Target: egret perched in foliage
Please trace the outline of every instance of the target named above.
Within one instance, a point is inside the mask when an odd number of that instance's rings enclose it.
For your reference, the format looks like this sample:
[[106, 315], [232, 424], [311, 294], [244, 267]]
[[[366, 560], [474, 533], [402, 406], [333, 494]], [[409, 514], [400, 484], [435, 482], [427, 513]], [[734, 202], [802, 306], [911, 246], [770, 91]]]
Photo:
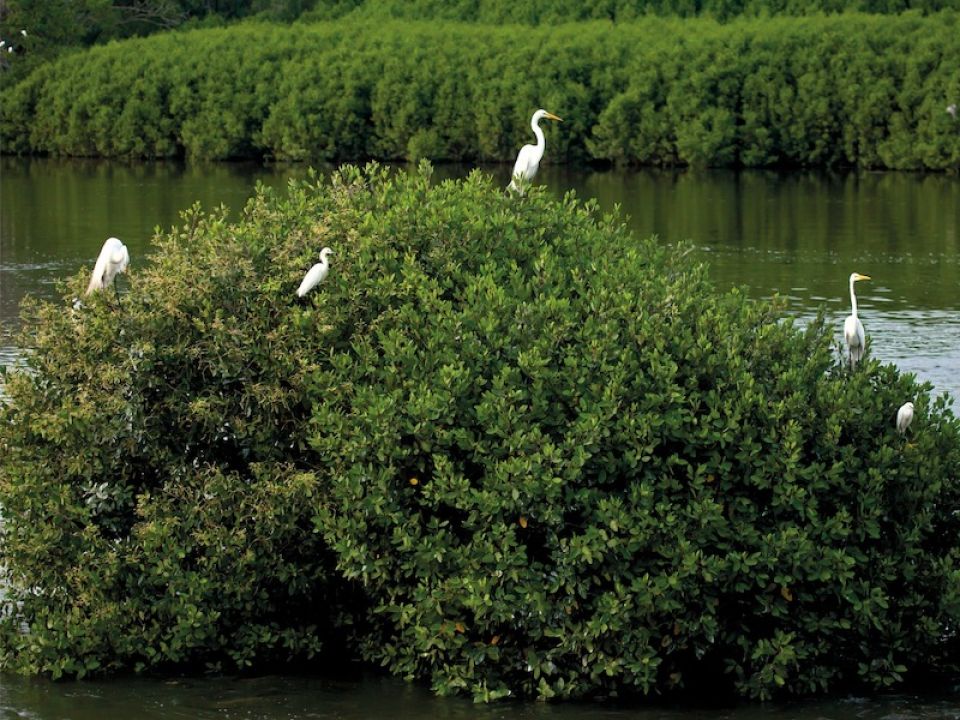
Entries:
[[90, 282], [86, 291], [88, 295], [95, 291], [108, 287], [114, 280], [118, 273], [125, 273], [129, 263], [129, 254], [127, 248], [118, 238], [110, 237], [105, 242], [101, 250], [95, 265]]
[[303, 279], [297, 291], [298, 297], [302, 297], [318, 284], [325, 279], [329, 271], [328, 256], [334, 253], [329, 247], [324, 247], [320, 253], [320, 262], [312, 266]]
[[897, 415], [896, 424], [897, 430], [901, 435], [905, 434], [913, 419], [914, 413], [914, 404], [911, 402], [905, 402], [899, 409]]
[[535, 176], [539, 168], [539, 164], [543, 156], [545, 148], [545, 136], [539, 125], [539, 121], [544, 118], [561, 122], [562, 119], [543, 109], [539, 109], [533, 115], [531, 121], [531, 127], [537, 139], [537, 145], [526, 144], [522, 147], [515, 163], [509, 188], [523, 194], [524, 188]]
[[870, 280], [871, 277], [854, 272], [850, 276], [849, 281], [850, 295], [852, 306], [852, 312], [846, 319], [844, 325], [844, 338], [847, 344], [851, 368], [855, 367], [856, 363], [862, 358], [865, 348], [865, 335], [863, 326], [857, 315], [857, 301], [854, 286], [855, 281]]

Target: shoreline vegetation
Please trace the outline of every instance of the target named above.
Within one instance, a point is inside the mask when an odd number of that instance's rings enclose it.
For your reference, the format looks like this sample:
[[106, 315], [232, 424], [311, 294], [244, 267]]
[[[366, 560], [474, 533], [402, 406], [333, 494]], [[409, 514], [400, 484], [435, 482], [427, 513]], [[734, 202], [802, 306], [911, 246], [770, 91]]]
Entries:
[[5, 153], [124, 158], [252, 159], [323, 162], [355, 160], [509, 161], [528, 138], [530, 108], [550, 107], [564, 117], [564, 125], [548, 129], [548, 162], [681, 166], [810, 167], [953, 171], [960, 167], [960, 122], [945, 109], [960, 96], [960, 14], [950, 9], [925, 16], [921, 13], [738, 17], [724, 23], [712, 19], [647, 16], [627, 22], [590, 21], [534, 26], [372, 18], [358, 12], [341, 20], [286, 25], [248, 20], [229, 26], [168, 32], [96, 46], [53, 59], [5, 91], [0, 110], [0, 145]]

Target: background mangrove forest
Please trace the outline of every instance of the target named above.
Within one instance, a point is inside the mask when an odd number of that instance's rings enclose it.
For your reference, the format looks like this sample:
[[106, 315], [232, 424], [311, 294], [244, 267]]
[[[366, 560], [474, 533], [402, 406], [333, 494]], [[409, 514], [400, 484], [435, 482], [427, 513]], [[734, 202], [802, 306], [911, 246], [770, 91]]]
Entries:
[[224, 25], [224, 19], [256, 10], [238, 3], [220, 15], [195, 13], [182, 29], [61, 53], [15, 83], [7, 81], [0, 111], [0, 144], [5, 152], [130, 158], [257, 159], [331, 161], [366, 159], [458, 161], [509, 161], [529, 136], [528, 118], [535, 107], [547, 107], [566, 121], [549, 131], [547, 161], [692, 166], [852, 166], [872, 168], [954, 170], [960, 165], [960, 123], [945, 109], [960, 96], [960, 36], [957, 11], [926, 6], [893, 15], [880, 13], [904, 8], [855, 3], [827, 9], [823, 4], [737, 4], [543, 3], [508, 7], [507, 3], [384, 2], [303, 7], [296, 23], [248, 19]]

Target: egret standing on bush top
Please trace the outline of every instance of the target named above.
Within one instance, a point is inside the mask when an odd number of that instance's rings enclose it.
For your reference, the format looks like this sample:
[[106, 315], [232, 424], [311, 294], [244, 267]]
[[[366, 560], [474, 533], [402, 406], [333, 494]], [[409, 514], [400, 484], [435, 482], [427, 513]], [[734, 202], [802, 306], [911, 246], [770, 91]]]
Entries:
[[[86, 291], [88, 295], [97, 290], [103, 289], [113, 283], [117, 273], [125, 273], [129, 263], [129, 254], [127, 248], [118, 238], [110, 237], [104, 243], [95, 265], [90, 282]], [[119, 294], [117, 290], [117, 298]]]
[[509, 189], [523, 193], [525, 185], [529, 183], [537, 173], [545, 148], [545, 136], [539, 125], [539, 121], [544, 118], [561, 122], [562, 119], [543, 109], [539, 109], [533, 115], [531, 121], [531, 127], [537, 139], [537, 145], [526, 144], [520, 150], [514, 166]]
[[855, 272], [850, 275], [849, 281], [850, 295], [852, 306], [852, 312], [846, 319], [844, 325], [844, 336], [848, 349], [850, 365], [852, 369], [862, 357], [865, 349], [865, 334], [863, 326], [857, 315], [857, 301], [854, 286], [854, 282], [862, 280], [871, 280], [869, 276]]
[[312, 266], [303, 279], [297, 291], [297, 296], [302, 297], [314, 287], [324, 280], [329, 271], [328, 256], [334, 253], [329, 247], [324, 247], [320, 253], [320, 262]]
[[897, 430], [901, 435], [905, 434], [913, 419], [914, 413], [914, 404], [911, 402], [905, 402], [899, 409], [897, 415], [896, 424]]

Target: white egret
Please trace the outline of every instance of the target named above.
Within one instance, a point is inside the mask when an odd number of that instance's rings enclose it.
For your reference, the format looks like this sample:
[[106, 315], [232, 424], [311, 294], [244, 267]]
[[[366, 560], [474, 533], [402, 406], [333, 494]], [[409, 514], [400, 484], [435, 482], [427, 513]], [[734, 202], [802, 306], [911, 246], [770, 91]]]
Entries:
[[914, 413], [914, 404], [911, 402], [905, 402], [899, 409], [897, 415], [896, 424], [897, 430], [901, 435], [905, 434], [913, 419]]
[[870, 280], [871, 277], [854, 272], [850, 276], [849, 281], [850, 295], [852, 306], [852, 312], [846, 319], [844, 325], [844, 338], [847, 344], [851, 368], [855, 367], [856, 363], [863, 357], [865, 346], [865, 335], [863, 326], [857, 315], [857, 301], [854, 288], [854, 282], [864, 280]]
[[509, 189], [523, 193], [524, 186], [529, 184], [538, 171], [540, 162], [543, 156], [545, 148], [545, 136], [539, 125], [539, 121], [544, 118], [561, 122], [562, 119], [543, 109], [539, 109], [533, 115], [531, 121], [531, 127], [537, 139], [537, 145], [525, 144], [519, 152], [514, 166]]
[[329, 271], [328, 256], [334, 253], [329, 247], [324, 247], [320, 253], [320, 262], [312, 266], [303, 279], [297, 291], [298, 297], [302, 297], [318, 284], [324, 280]]
[[954, 118], [958, 117], [957, 116], [957, 106], [955, 103], [951, 103], [951, 104], [947, 106], [946, 111], [949, 114]]
[[97, 290], [101, 290], [113, 283], [117, 274], [126, 272], [129, 262], [129, 254], [126, 246], [118, 238], [110, 237], [105, 242], [98, 257], [90, 282], [86, 291], [88, 295]]

